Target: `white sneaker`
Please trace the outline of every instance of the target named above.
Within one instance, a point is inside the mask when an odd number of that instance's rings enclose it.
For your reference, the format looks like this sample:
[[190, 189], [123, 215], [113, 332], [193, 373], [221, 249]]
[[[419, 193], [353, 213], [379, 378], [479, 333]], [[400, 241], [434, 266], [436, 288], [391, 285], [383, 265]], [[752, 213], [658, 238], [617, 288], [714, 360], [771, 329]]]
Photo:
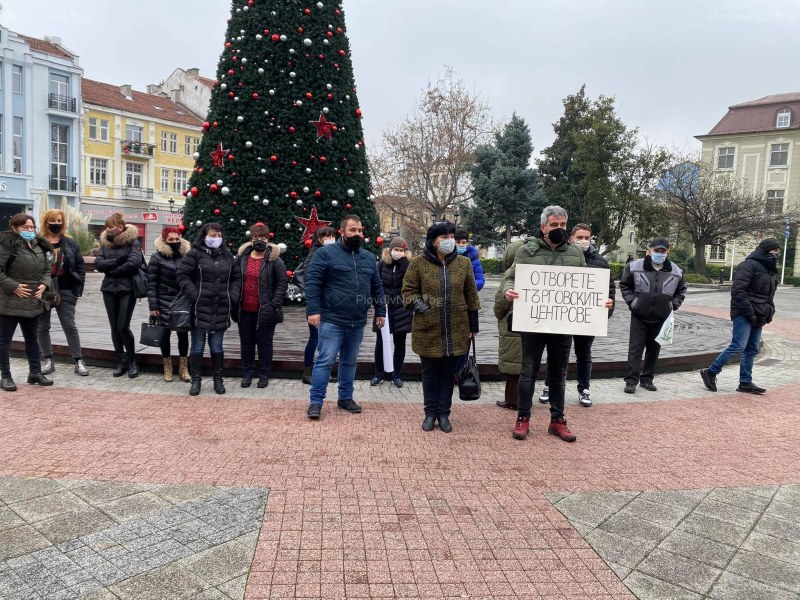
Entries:
[[55, 367], [52, 358], [45, 358], [41, 364], [41, 374], [50, 374], [55, 371]]
[[581, 392], [579, 401], [581, 406], [588, 407], [592, 407], [592, 401], [590, 397], [590, 393], [588, 389], [586, 389]]
[[75, 364], [74, 372], [78, 375], [83, 376], [88, 376], [89, 374], [88, 370], [83, 359], [78, 359]]
[[549, 388], [545, 386], [544, 388], [543, 386], [542, 392], [539, 398], [539, 402], [543, 404], [548, 404], [550, 401], [549, 392]]

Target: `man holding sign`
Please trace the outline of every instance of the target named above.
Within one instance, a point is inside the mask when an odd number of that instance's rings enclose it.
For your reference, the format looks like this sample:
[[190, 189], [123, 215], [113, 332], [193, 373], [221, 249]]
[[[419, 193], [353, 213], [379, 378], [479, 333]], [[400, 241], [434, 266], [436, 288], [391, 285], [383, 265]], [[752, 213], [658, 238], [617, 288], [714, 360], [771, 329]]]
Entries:
[[[523, 360], [519, 384], [518, 416], [512, 437], [522, 440], [527, 437], [536, 376], [544, 349], [548, 352], [547, 368], [550, 385], [550, 405], [551, 421], [547, 432], [569, 442], [575, 441], [576, 437], [567, 427], [564, 412], [565, 380], [573, 333], [580, 332], [586, 335], [605, 335], [607, 324], [607, 310], [613, 306], [613, 301], [606, 298], [609, 273], [596, 269], [587, 269], [583, 252], [579, 247], [568, 243], [567, 213], [561, 206], [547, 206], [542, 213], [540, 221], [541, 237], [530, 237], [524, 246], [517, 251], [514, 264], [504, 275], [501, 288], [507, 300], [514, 302], [513, 329], [520, 332], [522, 337]], [[527, 265], [539, 265], [545, 268], [531, 268]]]

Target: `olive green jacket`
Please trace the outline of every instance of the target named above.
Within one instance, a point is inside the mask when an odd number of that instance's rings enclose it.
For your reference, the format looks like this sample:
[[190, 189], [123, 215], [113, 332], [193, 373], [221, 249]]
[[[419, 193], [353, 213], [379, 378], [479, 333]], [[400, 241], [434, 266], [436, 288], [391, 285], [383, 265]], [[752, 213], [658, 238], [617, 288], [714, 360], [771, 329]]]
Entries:
[[529, 237], [524, 245], [517, 250], [514, 260], [514, 264], [504, 273], [500, 289], [503, 294], [514, 287], [516, 264], [522, 264], [547, 265], [573, 267], [587, 267], [583, 252], [579, 247], [569, 243], [563, 244], [552, 250], [543, 239], [536, 237]]
[[[509, 375], [519, 375], [521, 371], [522, 359], [522, 353], [521, 338], [519, 334], [509, 331], [507, 325], [507, 318], [512, 311], [513, 303], [507, 300], [502, 289], [498, 288], [494, 301], [494, 313], [498, 321], [499, 340], [498, 361], [498, 368], [501, 373]], [[518, 240], [507, 247], [503, 258], [505, 271], [513, 265], [517, 251], [525, 244], [525, 240]]]
[[[53, 247], [47, 240], [37, 235], [30, 245], [24, 241], [20, 235], [11, 231], [0, 232], [0, 315], [30, 318], [40, 315], [43, 311], [43, 301], [34, 297], [38, 284], [44, 284], [48, 290], [52, 287], [50, 258], [47, 254], [52, 252]], [[20, 297], [13, 293], [19, 285], [27, 285], [31, 292], [29, 297]]]

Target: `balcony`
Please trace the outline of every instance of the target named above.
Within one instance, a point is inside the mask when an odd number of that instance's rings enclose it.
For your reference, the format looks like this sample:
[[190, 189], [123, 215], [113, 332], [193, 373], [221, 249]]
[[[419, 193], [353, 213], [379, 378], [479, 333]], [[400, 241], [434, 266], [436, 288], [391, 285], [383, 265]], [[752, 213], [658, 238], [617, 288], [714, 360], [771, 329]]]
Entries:
[[117, 189], [122, 198], [131, 199], [146, 200], [153, 199], [154, 189], [150, 188], [143, 188], [132, 186], [119, 186]]
[[57, 95], [59, 94], [50, 93], [48, 97], [48, 104], [49, 108], [74, 113], [77, 111], [76, 102], [76, 98], [67, 96]]
[[147, 158], [153, 158], [155, 150], [155, 145], [133, 140], [120, 140], [121, 150], [124, 155], [135, 156], [139, 156]]
[[67, 178], [56, 178], [50, 177], [49, 182], [49, 189], [52, 191], [56, 191], [77, 192], [77, 182], [75, 177]]

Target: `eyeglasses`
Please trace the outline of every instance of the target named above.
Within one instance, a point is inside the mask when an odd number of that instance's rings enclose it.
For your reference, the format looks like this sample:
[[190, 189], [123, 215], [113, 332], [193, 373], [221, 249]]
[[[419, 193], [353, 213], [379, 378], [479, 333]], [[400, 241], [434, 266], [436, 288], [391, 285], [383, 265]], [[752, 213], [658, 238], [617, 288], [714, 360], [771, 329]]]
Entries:
[[31, 231], [35, 231], [35, 226], [31, 225], [22, 225], [17, 228], [21, 230]]

